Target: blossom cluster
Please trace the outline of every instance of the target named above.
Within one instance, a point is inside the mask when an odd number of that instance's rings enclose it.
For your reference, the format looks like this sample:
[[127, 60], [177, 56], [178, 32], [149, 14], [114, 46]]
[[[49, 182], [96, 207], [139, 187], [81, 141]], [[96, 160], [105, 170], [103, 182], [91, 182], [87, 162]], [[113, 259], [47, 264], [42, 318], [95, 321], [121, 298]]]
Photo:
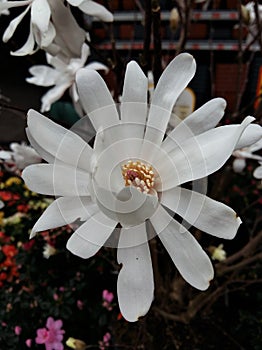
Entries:
[[10, 237], [6, 236], [4, 232], [0, 232], [0, 283], [0, 287], [2, 287], [6, 282], [10, 283], [19, 276], [18, 265], [17, 267], [16, 259], [15, 259], [18, 252], [18, 251], [15, 245], [10, 242]]
[[[66, 226], [60, 229], [41, 232], [37, 240], [28, 240], [32, 221], [44, 211], [52, 201], [48, 198], [32, 192], [26, 187], [20, 177], [3, 168], [1, 175], [1, 197], [5, 204], [0, 213], [0, 286], [1, 290], [0, 299], [0, 348], [5, 347], [8, 342], [10, 349], [39, 347], [53, 350], [64, 349], [68, 339], [75, 339], [77, 346], [89, 344], [106, 347], [108, 342], [102, 341], [104, 334], [110, 330], [104, 327], [100, 332], [98, 325], [104, 318], [117, 320], [119, 312], [113, 302], [114, 295], [106, 289], [106, 285], [101, 290], [85, 284], [94, 273], [100, 274], [108, 271], [109, 267], [100, 259], [91, 271], [89, 266], [83, 267], [80, 261], [76, 261], [69, 256], [65, 248], [66, 240], [71, 234], [72, 229]], [[79, 333], [79, 324], [74, 323], [77, 318], [82, 323], [86, 324], [91, 333], [83, 334]], [[91, 313], [93, 317], [93, 323], [97, 325], [97, 332], [91, 331], [91, 324], [87, 324]], [[84, 296], [90, 294], [90, 287], [94, 293], [88, 301]], [[96, 313], [91, 310], [95, 304], [97, 308]], [[65, 281], [61, 276], [65, 276], [65, 268], [67, 272]], [[67, 326], [62, 327], [62, 322]], [[67, 266], [63, 262], [67, 260]]]

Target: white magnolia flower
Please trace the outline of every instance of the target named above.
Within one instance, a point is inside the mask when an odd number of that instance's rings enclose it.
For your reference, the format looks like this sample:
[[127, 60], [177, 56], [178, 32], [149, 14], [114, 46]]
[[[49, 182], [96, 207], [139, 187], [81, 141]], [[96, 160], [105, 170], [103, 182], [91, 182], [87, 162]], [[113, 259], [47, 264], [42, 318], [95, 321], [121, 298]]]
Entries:
[[30, 164], [41, 163], [42, 159], [39, 155], [32, 147], [27, 145], [24, 143], [20, 144], [15, 142], [10, 144], [10, 147], [11, 151], [0, 151], [0, 158], [4, 159], [5, 161], [5, 165], [7, 169], [13, 171], [18, 170], [16, 169], [22, 170]]
[[[53, 68], [49, 66], [43, 65], [37, 65], [33, 66], [28, 70], [34, 77], [27, 78], [26, 81], [33, 84], [41, 86], [55, 86], [42, 96], [41, 101], [42, 101], [41, 112], [45, 112], [50, 110], [52, 103], [53, 103], [61, 98], [66, 90], [70, 87], [70, 93], [75, 103], [79, 100], [78, 94], [76, 90], [75, 81], [76, 72], [81, 68], [83, 68], [90, 53], [88, 45], [84, 43], [82, 47], [82, 52], [80, 58], [70, 58], [68, 64], [62, 60], [56, 57], [47, 54], [47, 61]], [[109, 70], [104, 64], [97, 62], [93, 62], [86, 65], [85, 68], [86, 69]]]
[[233, 152], [233, 156], [237, 158], [233, 161], [233, 170], [238, 173], [242, 172], [246, 166], [246, 159], [252, 159], [260, 161], [262, 161], [262, 157], [253, 153], [261, 149], [262, 147], [262, 139], [248, 147], [242, 148], [243, 149], [238, 149]]
[[3, 41], [6, 42], [12, 37], [18, 26], [24, 18], [29, 11], [31, 16], [30, 25], [30, 32], [27, 40], [25, 44], [19, 50], [10, 53], [14, 55], [19, 56], [35, 53], [36, 48], [36, 43], [41, 42], [43, 47], [50, 45], [53, 40], [55, 36], [55, 29], [51, 21], [51, 11], [49, 3], [56, 0], [26, 0], [24, 1], [7, 1], [3, 3], [0, 3], [0, 13], [5, 10], [16, 7], [26, 7], [24, 11], [12, 20], [9, 25], [6, 29], [3, 35]]
[[[51, 45], [56, 35], [56, 20], [59, 18], [58, 22], [63, 24], [63, 29], [64, 35], [71, 35], [70, 30], [73, 28], [69, 26], [62, 14], [66, 11], [70, 11], [70, 9], [65, 6], [63, 0], [26, 0], [22, 1], [4, 1], [0, 2], [0, 14], [5, 12], [14, 7], [25, 7], [25, 10], [11, 21], [4, 33], [3, 37], [3, 41], [6, 42], [12, 37], [18, 26], [28, 13], [30, 12], [30, 32], [26, 43], [19, 50], [10, 53], [14, 55], [20, 56], [34, 53], [37, 49], [37, 47], [46, 48]], [[107, 9], [91, 0], [68, 0], [69, 5], [76, 6], [85, 13], [96, 17], [104, 21], [109, 22], [113, 22], [113, 16]], [[57, 9], [62, 9], [62, 12], [57, 12]]]
[[[153, 272], [148, 241], [150, 232], [158, 236], [184, 279], [193, 286], [201, 290], [207, 289], [213, 277], [213, 269], [211, 261], [194, 236], [173, 217], [176, 212], [188, 223], [219, 238], [233, 239], [242, 221], [231, 208], [204, 195], [181, 187], [183, 183], [202, 178], [218, 170], [229, 158], [236, 147], [240, 148], [249, 145], [262, 136], [256, 125], [248, 125], [255, 119], [249, 116], [239, 125], [230, 125], [214, 128], [223, 116], [226, 103], [219, 97], [208, 102], [185, 119], [164, 139], [166, 129], [174, 103], [195, 74], [196, 65], [192, 56], [185, 53], [176, 57], [164, 71], [155, 89], [149, 111], [147, 111], [148, 79], [134, 60], [127, 65], [119, 115], [111, 95], [104, 81], [96, 71], [83, 69], [77, 72], [76, 82], [81, 102], [97, 133], [93, 148], [78, 135], [60, 126], [33, 110], [28, 113], [28, 137], [32, 144], [49, 164], [31, 165], [24, 170], [22, 176], [27, 186], [34, 192], [59, 196], [46, 210], [33, 227], [31, 237], [38, 232], [71, 223], [78, 219], [83, 223], [68, 240], [67, 247], [71, 252], [83, 258], [90, 258], [104, 245], [118, 247], [117, 258], [122, 267], [118, 277], [118, 299], [122, 314], [128, 321], [136, 321], [148, 312], [153, 299], [154, 289]], [[113, 239], [118, 233], [117, 244]]]

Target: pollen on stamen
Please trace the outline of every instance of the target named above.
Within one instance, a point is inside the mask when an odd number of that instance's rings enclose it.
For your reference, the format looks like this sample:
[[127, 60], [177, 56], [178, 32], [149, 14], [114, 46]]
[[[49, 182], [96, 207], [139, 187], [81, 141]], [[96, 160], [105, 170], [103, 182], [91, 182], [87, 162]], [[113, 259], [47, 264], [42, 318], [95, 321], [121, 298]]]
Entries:
[[145, 193], [149, 193], [149, 191], [153, 188], [154, 184], [155, 176], [152, 166], [139, 161], [133, 161], [129, 160], [126, 164], [122, 165], [122, 175], [125, 182], [125, 186], [133, 186], [137, 188], [140, 192]]

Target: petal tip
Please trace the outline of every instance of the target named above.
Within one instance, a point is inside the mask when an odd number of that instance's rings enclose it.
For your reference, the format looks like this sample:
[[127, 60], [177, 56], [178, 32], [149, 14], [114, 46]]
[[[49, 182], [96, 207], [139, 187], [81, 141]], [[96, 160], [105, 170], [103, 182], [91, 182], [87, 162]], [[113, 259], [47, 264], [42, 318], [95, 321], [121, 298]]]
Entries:
[[36, 236], [37, 232], [36, 230], [32, 229], [30, 233], [29, 238], [30, 240]]

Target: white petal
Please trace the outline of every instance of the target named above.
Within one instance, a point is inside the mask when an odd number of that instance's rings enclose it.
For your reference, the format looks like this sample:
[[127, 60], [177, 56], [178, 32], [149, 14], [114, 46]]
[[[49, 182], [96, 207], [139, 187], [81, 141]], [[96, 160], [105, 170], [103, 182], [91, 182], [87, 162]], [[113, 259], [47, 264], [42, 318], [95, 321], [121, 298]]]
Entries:
[[241, 221], [234, 210], [222, 203], [214, 200], [200, 193], [188, 190], [184, 188], [177, 187], [161, 193], [161, 204], [162, 204], [181, 216], [185, 220], [190, 224], [201, 230], [219, 238], [228, 239], [233, 239], [241, 223]]
[[14, 152], [13, 154], [14, 160], [18, 169], [23, 169], [27, 166], [31, 164], [41, 163], [42, 159], [41, 158], [33, 148], [24, 144], [12, 143], [10, 145], [10, 149]]
[[45, 148], [40, 147], [40, 146], [32, 136], [28, 128], [25, 129], [27, 137], [31, 145], [37, 152], [41, 157], [43, 159], [49, 163], [54, 163], [55, 161], [55, 157], [53, 156], [44, 149]]
[[32, 76], [33, 74], [33, 77], [26, 78], [26, 81], [33, 84], [41, 86], [50, 86], [55, 85], [57, 79], [59, 75], [57, 71], [54, 69], [50, 67], [43, 65], [37, 65], [30, 67], [29, 71]]
[[0, 4], [0, 12], [5, 11], [3, 10], [9, 9], [14, 7], [18, 7], [28, 5], [32, 2], [32, 0], [28, 0], [26, 1], [15, 1], [9, 2], [11, 1], [5, 2]]
[[245, 148], [241, 150], [237, 150], [233, 152], [233, 156], [246, 159], [254, 159], [260, 161], [262, 160], [262, 157], [258, 155], [254, 154], [251, 153], [250, 148], [246, 148], [245, 150]]
[[31, 13], [31, 20], [34, 25], [42, 32], [46, 32], [48, 30], [51, 13], [51, 11], [48, 3], [47, 0], [35, 0], [32, 2]]
[[252, 124], [247, 127], [241, 136], [235, 147], [235, 149], [239, 149], [247, 147], [253, 144], [258, 141], [262, 138], [262, 128], [260, 125], [256, 124]]
[[[241, 135], [247, 126], [255, 118], [248, 117], [239, 125], [232, 125], [222, 126], [208, 131], [200, 135], [194, 137], [184, 142], [180, 143], [176, 149], [161, 159], [154, 160], [155, 163], [158, 164], [160, 173], [162, 190], [164, 191], [183, 183], [205, 177], [216, 171], [224, 165], [224, 164], [231, 155]], [[169, 162], [172, 158], [173, 169], [166, 163]]]
[[188, 84], [195, 74], [196, 66], [195, 61], [191, 55], [186, 53], [184, 53], [177, 56], [167, 67], [162, 74], [155, 89], [150, 108], [145, 136], [146, 139], [159, 145], [163, 139], [172, 109], [178, 97]]
[[0, 153], [0, 158], [6, 160], [10, 160], [12, 157], [12, 153], [8, 151], [5, 151], [1, 150]]
[[[121, 166], [127, 163], [131, 159], [141, 160], [141, 161], [146, 163], [144, 159], [140, 159], [139, 155], [140, 153], [142, 139], [135, 139], [130, 138], [130, 139], [119, 140], [115, 140], [102, 150], [102, 152], [97, 152], [96, 167], [95, 179], [98, 185], [106, 189], [110, 188], [114, 191], [117, 192], [122, 189], [125, 183], [124, 179], [123, 179]], [[109, 135], [117, 134], [117, 129], [119, 128], [114, 127]], [[99, 139], [100, 132], [96, 135]], [[96, 147], [99, 143], [101, 142], [97, 142]], [[107, 131], [111, 131], [108, 128]], [[104, 176], [106, 172], [107, 176]], [[119, 129], [122, 130], [122, 127]], [[103, 138], [103, 135], [100, 137]], [[124, 126], [125, 124], [121, 125]]]
[[69, 4], [71, 4], [73, 6], [78, 6], [85, 0], [67, 0]]
[[56, 30], [52, 22], [49, 22], [48, 27], [48, 29], [44, 32], [42, 32], [35, 30], [35, 39], [40, 48], [48, 50], [50, 46], [54, 40], [56, 36]]
[[134, 129], [135, 134], [131, 136], [143, 139], [144, 132], [144, 127], [146, 123], [147, 113], [147, 98], [148, 82], [147, 78], [139, 66], [134, 60], [128, 63], [126, 70], [123, 90], [120, 109], [121, 113], [121, 121], [128, 123], [133, 123], [139, 125], [137, 130]]
[[119, 124], [119, 117], [116, 108], [115, 104], [109, 91], [106, 84], [100, 75], [96, 71], [89, 69], [84, 68], [79, 70], [76, 75], [76, 83], [82, 106], [90, 119], [95, 129], [99, 130], [100, 126], [102, 129]]
[[233, 164], [233, 170], [237, 173], [241, 173], [244, 169], [246, 167], [246, 163], [245, 159], [241, 158], [238, 158], [234, 160], [232, 166]]
[[198, 135], [215, 127], [221, 119], [223, 117], [226, 104], [225, 100], [221, 98], [216, 98], [209, 101], [202, 106], [187, 117], [172, 130], [163, 142], [161, 146], [166, 152], [170, 152], [177, 144], [195, 135]]
[[[102, 188], [96, 187], [95, 190], [95, 199], [97, 204], [102, 212], [109, 217], [114, 220], [119, 222], [124, 227], [136, 226], [144, 222], [151, 217], [157, 208], [158, 204], [158, 199], [156, 195], [150, 195], [139, 192], [136, 188], [132, 186], [128, 186], [123, 188], [119, 193], [115, 194], [108, 190]], [[140, 240], [137, 244], [141, 244]]]
[[26, 184], [29, 189], [35, 192], [47, 195], [68, 196], [89, 196], [90, 194], [88, 189], [90, 180], [89, 174], [83, 171], [74, 168], [67, 165], [57, 164], [38, 164], [34, 165], [31, 165], [23, 170], [22, 177]]
[[87, 171], [90, 171], [90, 162], [92, 155], [92, 148], [80, 137], [74, 133], [55, 123], [33, 110], [29, 110], [28, 115], [28, 125], [30, 133], [40, 146], [49, 153], [65, 163]]
[[[128, 246], [128, 248], [118, 248], [117, 255], [118, 263], [123, 265], [118, 276], [117, 289], [118, 298], [120, 310], [124, 318], [130, 322], [136, 321], [147, 313], [153, 300], [154, 284], [152, 264], [149, 247], [147, 241], [145, 224], [138, 227], [129, 228], [121, 231], [119, 242], [120, 246]], [[146, 243], [136, 246], [131, 243], [135, 242], [142, 237], [143, 237]]]
[[84, 0], [78, 6], [83, 12], [89, 15], [96, 17], [102, 21], [107, 22], [113, 22], [113, 16], [111, 12], [110, 12], [103, 6], [90, 0]]
[[29, 10], [31, 8], [28, 6], [22, 13], [11, 21], [5, 31], [2, 38], [3, 42], [7, 42], [13, 35], [18, 26]]
[[253, 175], [256, 179], [262, 179], [262, 165], [258, 167], [257, 167], [254, 172]]
[[11, 51], [10, 54], [14, 56], [22, 56], [29, 55], [33, 54], [36, 50], [34, 50], [35, 44], [33, 30], [32, 25], [30, 25], [30, 32], [28, 38], [26, 42], [21, 48], [16, 51]]
[[[249, 147], [249, 151], [252, 153], [253, 152], [255, 152], [261, 149], [262, 149], [262, 137], [261, 139], [253, 144]], [[262, 129], [261, 126], [260, 128]]]
[[53, 56], [47, 53], [46, 56], [47, 63], [55, 68], [56, 71], [60, 72], [60, 74], [65, 72], [67, 67], [67, 64], [61, 60], [56, 56]]
[[79, 219], [84, 222], [100, 209], [91, 201], [90, 197], [60, 197], [50, 204], [49, 206], [40, 217], [34, 226], [31, 232], [30, 238], [34, 237], [36, 234], [38, 232], [51, 229], [73, 223], [75, 220]]
[[0, 208], [1, 210], [4, 206], [4, 203], [0, 200]]
[[154, 216], [150, 218], [150, 220], [159, 237], [180, 273], [185, 280], [194, 287], [200, 290], [206, 290], [209, 286], [210, 281], [213, 279], [214, 275], [213, 267], [209, 258], [195, 238], [181, 225], [170, 216], [168, 214], [160, 205]]
[[49, 5], [51, 9], [52, 17], [52, 23], [53, 23], [57, 33], [57, 36], [55, 40], [56, 44], [58, 45], [60, 50], [62, 49], [63, 53], [67, 53], [69, 57], [81, 57], [81, 50], [82, 46], [85, 41], [86, 35], [85, 31], [79, 26], [73, 15], [69, 6], [64, 5], [64, 1], [49, 0]]
[[86, 68], [96, 70], [103, 70], [107, 72], [108, 72], [109, 68], [105, 65], [99, 62], [94, 61], [89, 63], [84, 67]]
[[71, 251], [74, 254], [80, 257], [85, 259], [90, 257], [97, 253], [97, 252], [105, 243], [110, 236], [114, 229], [117, 224], [118, 223], [110, 219], [100, 212], [98, 212], [89, 219], [82, 225], [77, 229], [75, 233], [71, 236], [67, 243], [67, 249]]
[[51, 106], [52, 104], [60, 99], [68, 88], [70, 87], [71, 83], [72, 82], [68, 81], [60, 84], [58, 84], [49, 90], [48, 91], [48, 92], [43, 95], [41, 99], [42, 104], [41, 107], [41, 113], [43, 113], [49, 111], [50, 111]]

